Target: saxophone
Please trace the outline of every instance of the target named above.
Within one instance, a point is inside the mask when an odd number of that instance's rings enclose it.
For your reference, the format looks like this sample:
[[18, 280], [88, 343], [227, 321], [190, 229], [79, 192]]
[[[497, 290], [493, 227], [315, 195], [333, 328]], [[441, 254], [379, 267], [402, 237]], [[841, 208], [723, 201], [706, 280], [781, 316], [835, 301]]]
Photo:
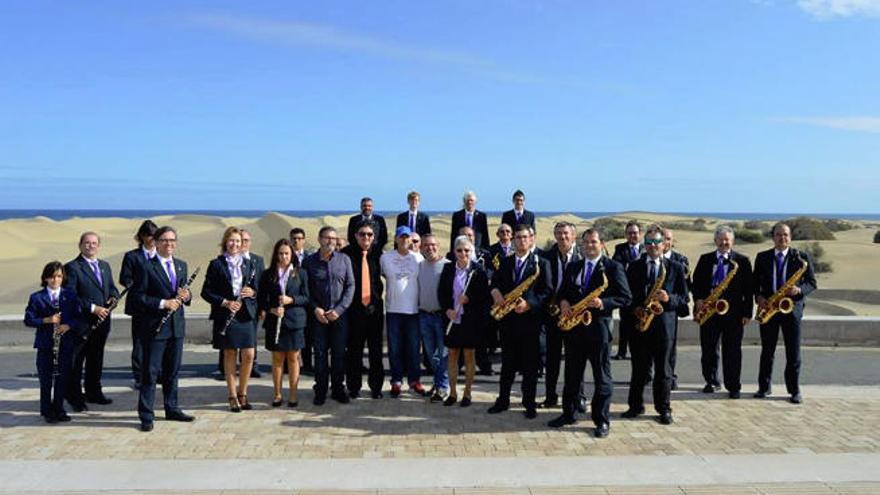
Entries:
[[636, 308], [635, 315], [637, 319], [639, 332], [644, 332], [648, 330], [654, 317], [663, 313], [664, 309], [658, 299], [658, 294], [665, 282], [666, 276], [666, 270], [665, 266], [661, 261], [660, 266], [660, 272], [647, 297], [644, 307]]
[[715, 287], [701, 305], [695, 312], [694, 319], [701, 326], [715, 314], [724, 315], [728, 312], [730, 305], [728, 301], [720, 297], [727, 288], [738, 271], [738, 264], [731, 259], [730, 262], [732, 268], [727, 275], [719, 285]]
[[562, 331], [570, 331], [581, 322], [586, 326], [590, 325], [592, 321], [592, 314], [589, 310], [588, 305], [591, 301], [597, 299], [607, 288], [609, 284], [606, 274], [602, 272], [603, 281], [602, 285], [598, 287], [571, 307], [571, 312], [568, 317], [562, 316], [559, 318], [557, 326]]
[[500, 252], [496, 253], [492, 259], [492, 264], [494, 268], [494, 270], [498, 270], [500, 266]]
[[494, 319], [499, 321], [509, 314], [514, 308], [518, 300], [530, 287], [537, 279], [540, 275], [540, 264], [536, 262], [536, 269], [535, 273], [523, 281], [510, 292], [504, 296], [504, 300], [501, 304], [493, 306], [489, 312]]
[[794, 310], [794, 302], [792, 298], [785, 295], [790, 288], [794, 287], [804, 274], [808, 267], [808, 262], [797, 253], [798, 260], [801, 262], [801, 266], [794, 274], [790, 276], [782, 286], [767, 299], [764, 307], [757, 313], [756, 320], [761, 324], [766, 324], [776, 313], [789, 314]]

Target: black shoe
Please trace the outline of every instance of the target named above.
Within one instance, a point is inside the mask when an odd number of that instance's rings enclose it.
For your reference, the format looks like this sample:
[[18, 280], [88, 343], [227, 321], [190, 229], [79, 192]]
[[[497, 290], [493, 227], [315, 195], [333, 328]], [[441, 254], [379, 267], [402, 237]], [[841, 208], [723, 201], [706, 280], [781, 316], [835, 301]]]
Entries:
[[279, 399], [274, 399], [271, 404], [272, 407], [279, 407], [282, 405], [283, 401], [280, 397]]
[[728, 393], [728, 397], [731, 399], [738, 399], [742, 396], [741, 395], [740, 391], [731, 391]]
[[449, 395], [443, 402], [444, 407], [445, 406], [450, 406], [454, 405], [457, 401], [457, 397], [452, 395]]
[[755, 398], [759, 399], [763, 399], [769, 396], [771, 391], [767, 390], [759, 390], [752, 396]]
[[536, 407], [527, 407], [524, 412], [524, 416], [528, 419], [533, 419], [537, 417]]
[[801, 394], [799, 393], [795, 393], [789, 398], [789, 402], [793, 403], [794, 404], [801, 404], [803, 400]]
[[490, 414], [495, 414], [500, 413], [509, 409], [509, 403], [503, 402], [496, 400], [493, 406], [492, 406], [486, 411]]
[[558, 405], [558, 395], [547, 395], [544, 401], [537, 406], [543, 408], [552, 408]]
[[563, 414], [558, 417], [552, 420], [547, 423], [548, 426], [554, 428], [560, 428], [564, 426], [574, 424], [577, 420], [572, 416], [565, 414]]
[[673, 380], [671, 386], [671, 390], [674, 391], [678, 389], [678, 385], [677, 380]]
[[346, 393], [342, 392], [331, 393], [331, 398], [336, 401], [342, 404], [347, 404], [351, 401], [349, 397]]
[[643, 408], [635, 409], [631, 407], [628, 410], [621, 414], [622, 418], [630, 419], [635, 418], [645, 413], [645, 409]]
[[67, 401], [70, 405], [73, 412], [79, 413], [81, 412], [88, 411], [88, 407], [85, 402], [86, 401]]
[[262, 374], [255, 366], [250, 373], [250, 378], [261, 378], [262, 376]]
[[65, 413], [67, 412], [62, 411], [62, 412], [56, 415], [56, 419], [60, 422], [68, 422], [72, 421], [70, 416]]
[[382, 399], [383, 397], [383, 393], [380, 391], [372, 391], [371, 394], [372, 399]]
[[664, 412], [666, 413], [662, 413], [659, 417], [659, 422], [664, 425], [671, 425], [674, 421], [673, 417], [671, 412]]
[[177, 410], [169, 413], [166, 413], [165, 418], [166, 420], [170, 421], [191, 422], [195, 420], [194, 416], [185, 413], [181, 410]]
[[430, 398], [430, 402], [435, 403], [445, 402], [442, 396], [438, 391], [434, 391], [431, 396]]
[[140, 390], [141, 385], [138, 381], [134, 381], [131, 386], [133, 390]]
[[58, 419], [55, 414], [50, 413], [48, 414], [43, 416], [44, 421], [49, 424], [53, 424], [58, 423]]
[[297, 408], [298, 406], [298, 401], [288, 401], [287, 403], [287, 407], [290, 408]]
[[108, 405], [112, 403], [112, 399], [108, 398], [102, 394], [98, 395], [92, 396], [86, 396], [85, 402], [90, 403], [101, 405]]
[[713, 393], [715, 392], [715, 388], [714, 385], [710, 384], [707, 383], [703, 388], [702, 391], [702, 393]]
[[360, 391], [354, 390], [350, 391], [348, 393], [349, 398], [353, 399], [357, 399], [360, 398]]
[[587, 412], [587, 404], [586, 399], [579, 399], [576, 404], [576, 408], [577, 412], [584, 414]]
[[480, 368], [477, 373], [478, 375], [483, 376], [492, 376], [494, 375], [494, 371], [493, 371], [490, 366], [489, 368]]
[[625, 354], [617, 354], [613, 356], [612, 359], [617, 360], [626, 360], [627, 358]]
[[463, 397], [460, 403], [460, 407], [468, 407], [470, 406], [472, 402], [471, 397], [467, 396], [466, 396], [464, 397]]
[[217, 381], [225, 381], [225, 375], [221, 372], [216, 372], [212, 374], [213, 378]]
[[147, 422], [141, 422], [140, 427], [140, 431], [144, 432], [148, 432], [152, 431], [154, 427], [154, 423], [151, 421]]
[[594, 438], [604, 438], [608, 437], [609, 433], [610, 427], [608, 423], [604, 423], [595, 427], [594, 434]]
[[316, 395], [313, 400], [313, 404], [317, 406], [322, 406], [326, 401], [326, 397], [322, 395]]

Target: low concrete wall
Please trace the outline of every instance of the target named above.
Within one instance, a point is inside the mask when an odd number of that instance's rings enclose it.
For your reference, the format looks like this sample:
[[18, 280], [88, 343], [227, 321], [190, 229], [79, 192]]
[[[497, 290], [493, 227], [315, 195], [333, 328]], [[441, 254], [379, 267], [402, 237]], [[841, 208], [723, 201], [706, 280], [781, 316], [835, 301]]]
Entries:
[[[880, 317], [828, 316], [806, 316], [802, 322], [803, 342], [809, 345], [838, 346], [880, 346]], [[22, 316], [0, 316], [0, 346], [30, 346], [33, 342], [33, 330], [23, 325]], [[187, 341], [199, 344], [208, 344], [211, 340], [211, 326], [206, 314], [189, 314], [187, 318]], [[110, 341], [114, 343], [130, 342], [130, 318], [124, 315], [114, 316]], [[699, 327], [690, 319], [682, 319], [679, 323], [679, 345], [695, 345], [699, 343]], [[746, 327], [744, 342], [748, 344], [760, 344], [758, 325], [753, 321]], [[258, 342], [262, 347], [262, 330]]]

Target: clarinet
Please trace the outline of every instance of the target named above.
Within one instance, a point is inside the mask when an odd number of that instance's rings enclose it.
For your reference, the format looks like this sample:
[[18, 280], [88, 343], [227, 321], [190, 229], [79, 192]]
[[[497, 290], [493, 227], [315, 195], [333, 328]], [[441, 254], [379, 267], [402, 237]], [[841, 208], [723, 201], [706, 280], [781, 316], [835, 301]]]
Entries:
[[[279, 338], [283, 320], [284, 315], [283, 314], [277, 319], [274, 343], [277, 346], [279, 342]], [[288, 266], [287, 272], [292, 272], [292, 264]], [[281, 290], [281, 296], [283, 297], [285, 294], [285, 290]], [[285, 307], [283, 305], [279, 305], [280, 309]]]
[[[224, 326], [221, 330], [219, 334], [225, 337], [227, 329], [233, 322], [238, 311], [231, 311]], [[256, 271], [254, 268], [251, 273], [247, 283], [242, 286], [242, 290], [246, 287], [250, 286], [255, 278]], [[241, 292], [235, 301], [241, 303], [243, 299]]]
[[111, 298], [108, 302], [107, 309], [107, 313], [104, 317], [99, 316], [94, 324], [91, 325], [91, 330], [94, 331], [109, 317], [111, 312], [117, 308], [120, 301], [126, 294], [129, 290], [132, 284], [124, 288], [124, 289], [117, 298]]
[[[61, 339], [62, 335], [58, 332], [60, 325], [59, 323], [53, 323], [53, 345], [52, 349], [53, 355], [53, 371], [52, 375], [56, 377], [60, 375], [59, 364], [59, 358]], [[52, 302], [53, 309], [55, 309], [60, 318], [61, 314], [60, 307], [61, 292], [59, 294], [58, 300]]]
[[[169, 318], [174, 314], [176, 310], [168, 310], [163, 316], [160, 322], [155, 331], [156, 336], [161, 332], [162, 328]], [[185, 285], [181, 288], [189, 290], [192, 283], [197, 276], [199, 272], [201, 267], [198, 266], [187, 281]], [[174, 299], [183, 304], [183, 299], [178, 295], [176, 295]]]

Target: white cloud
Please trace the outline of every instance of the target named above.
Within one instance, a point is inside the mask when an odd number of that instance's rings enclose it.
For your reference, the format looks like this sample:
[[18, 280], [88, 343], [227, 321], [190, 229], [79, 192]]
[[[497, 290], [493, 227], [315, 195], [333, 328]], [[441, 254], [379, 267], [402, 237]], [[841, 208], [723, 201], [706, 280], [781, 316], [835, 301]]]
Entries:
[[831, 19], [837, 17], [852, 17], [857, 16], [880, 17], [880, 0], [798, 0], [797, 4], [802, 10], [815, 17], [821, 19]]
[[189, 16], [184, 20], [190, 24], [232, 34], [240, 37], [269, 42], [298, 46], [306, 46], [335, 51], [355, 53], [410, 62], [439, 65], [456, 68], [480, 75], [503, 81], [524, 83], [544, 82], [544, 78], [505, 70], [491, 61], [462, 52], [408, 46], [404, 44], [345, 31], [334, 26], [296, 21], [277, 21], [273, 20], [236, 17], [225, 15], [201, 14]]
[[860, 116], [854, 116], [850, 117], [784, 117], [772, 119], [775, 122], [808, 125], [849, 131], [875, 133], [880, 133], [880, 117]]

